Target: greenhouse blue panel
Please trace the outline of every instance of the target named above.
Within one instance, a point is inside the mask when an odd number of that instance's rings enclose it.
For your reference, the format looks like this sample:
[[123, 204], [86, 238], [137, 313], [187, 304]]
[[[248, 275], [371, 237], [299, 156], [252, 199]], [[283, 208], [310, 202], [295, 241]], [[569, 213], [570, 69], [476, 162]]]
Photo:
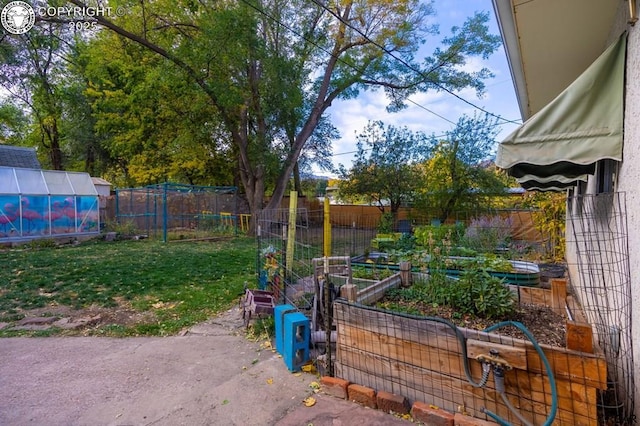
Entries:
[[7, 194], [19, 194], [19, 189], [15, 177], [13, 168], [4, 167], [0, 167], [0, 182], [2, 182], [0, 189], [0, 193]]
[[41, 172], [40, 170], [24, 169], [15, 168], [15, 170], [19, 188], [19, 192], [22, 194], [45, 195], [49, 193]]
[[0, 195], [0, 238], [16, 237], [21, 235], [20, 226], [20, 197], [17, 195]]
[[50, 194], [52, 195], [57, 194], [74, 194], [73, 188], [70, 181], [67, 176], [67, 172], [57, 171], [43, 171], [42, 173]]
[[57, 235], [75, 233], [76, 231], [76, 208], [75, 197], [68, 195], [50, 196], [50, 203], [51, 207], [49, 216], [50, 220], [51, 234]]
[[99, 232], [99, 204], [97, 196], [78, 196], [77, 199], [77, 208], [78, 212], [77, 217], [77, 228], [78, 232]]
[[89, 174], [85, 173], [74, 173], [68, 172], [67, 175], [70, 181], [74, 191], [73, 193], [76, 195], [98, 195], [92, 180]]
[[49, 196], [36, 196], [30, 195], [21, 197], [21, 214], [22, 236], [41, 236], [49, 234], [48, 220], [49, 200]]

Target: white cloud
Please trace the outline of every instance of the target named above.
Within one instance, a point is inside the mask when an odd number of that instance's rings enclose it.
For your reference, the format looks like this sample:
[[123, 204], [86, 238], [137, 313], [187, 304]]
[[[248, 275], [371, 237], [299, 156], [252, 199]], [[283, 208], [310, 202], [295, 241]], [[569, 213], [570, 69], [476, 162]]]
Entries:
[[[499, 49], [486, 62], [480, 58], [470, 58], [462, 69], [473, 72], [487, 66], [495, 74], [494, 78], [485, 82], [486, 86], [484, 97], [478, 99], [474, 89], [465, 89], [455, 94], [469, 102], [465, 102], [444, 91], [419, 93], [411, 97], [407, 108], [397, 113], [388, 113], [385, 108], [389, 104], [382, 90], [361, 92], [359, 98], [343, 101], [336, 101], [327, 112], [331, 120], [341, 134], [341, 139], [333, 144], [334, 165], [342, 164], [349, 168], [356, 149], [356, 134], [360, 133], [370, 120], [381, 120], [386, 125], [405, 126], [411, 130], [439, 135], [455, 126], [449, 122], [456, 123], [462, 115], [472, 115], [478, 110], [473, 105], [510, 120], [518, 120], [520, 116], [510, 74], [503, 49]], [[450, 0], [439, 0], [435, 5], [438, 14], [436, 18], [440, 25], [441, 36], [448, 35], [453, 25], [461, 26], [466, 18], [476, 11], [488, 11], [490, 15], [490, 30], [497, 34], [497, 24], [490, 0], [468, 0], [463, 2]], [[516, 123], [501, 126], [498, 140], [506, 136], [517, 127]]]

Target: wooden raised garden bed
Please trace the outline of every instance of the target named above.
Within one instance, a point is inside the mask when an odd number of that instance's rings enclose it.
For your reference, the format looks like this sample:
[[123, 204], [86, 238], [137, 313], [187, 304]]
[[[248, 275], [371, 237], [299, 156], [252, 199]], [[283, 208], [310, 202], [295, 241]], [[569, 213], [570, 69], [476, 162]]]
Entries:
[[[483, 411], [488, 410], [514, 425], [524, 424], [509, 408], [497, 392], [493, 372], [484, 387], [474, 387], [468, 382], [463, 361], [463, 347], [459, 337], [463, 336], [470, 373], [475, 382], [479, 382], [482, 375], [482, 364], [475, 358], [495, 352], [513, 368], [505, 373], [505, 394], [510, 404], [517, 408], [521, 416], [536, 425], [544, 423], [552, 406], [551, 388], [544, 364], [531, 342], [503, 335], [457, 327], [458, 333], [445, 322], [427, 318], [392, 313], [339, 299], [334, 303], [334, 319], [337, 329], [337, 339], [335, 372], [337, 376], [350, 382], [404, 396], [412, 403], [418, 401], [433, 405], [453, 413], [460, 412], [484, 420], [493, 420]], [[607, 389], [607, 364], [603, 355], [590, 353], [594, 349], [590, 325], [568, 321], [567, 334], [567, 347], [540, 345], [548, 360], [557, 386], [557, 411], [553, 425], [598, 425], [598, 392]], [[560, 313], [566, 310], [566, 281], [558, 279], [551, 289], [512, 287], [526, 303], [544, 303]]]

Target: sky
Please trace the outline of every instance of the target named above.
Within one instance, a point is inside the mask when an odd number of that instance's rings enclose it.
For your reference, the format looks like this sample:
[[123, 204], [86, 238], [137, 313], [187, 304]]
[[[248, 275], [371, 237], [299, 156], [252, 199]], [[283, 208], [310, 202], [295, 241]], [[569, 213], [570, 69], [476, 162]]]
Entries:
[[[362, 92], [358, 98], [345, 101], [335, 101], [328, 112], [331, 121], [341, 134], [341, 139], [333, 143], [333, 166], [343, 165], [349, 169], [356, 149], [356, 135], [362, 131], [370, 120], [381, 120], [386, 125], [401, 127], [406, 126], [410, 131], [441, 135], [455, 127], [450, 122], [456, 123], [460, 117], [466, 114], [472, 116], [477, 109], [446, 92], [427, 92], [412, 96], [408, 108], [396, 113], [388, 113], [385, 109], [388, 103], [382, 91], [374, 92]], [[489, 68], [495, 76], [485, 82], [485, 94], [479, 99], [473, 89], [463, 90], [457, 93], [460, 97], [481, 108], [506, 119], [521, 122], [519, 109], [504, 49], [501, 47], [486, 61], [474, 58], [469, 62], [468, 66], [480, 68], [485, 67]], [[435, 0], [436, 20], [440, 28], [439, 39], [449, 35], [452, 26], [461, 26], [467, 18], [477, 11], [488, 11], [490, 19], [489, 27], [492, 34], [500, 34], [491, 0]], [[519, 126], [517, 124], [500, 125], [497, 141], [501, 141]], [[315, 172], [320, 175], [329, 176], [327, 172]], [[437, 114], [430, 113], [425, 108]]]

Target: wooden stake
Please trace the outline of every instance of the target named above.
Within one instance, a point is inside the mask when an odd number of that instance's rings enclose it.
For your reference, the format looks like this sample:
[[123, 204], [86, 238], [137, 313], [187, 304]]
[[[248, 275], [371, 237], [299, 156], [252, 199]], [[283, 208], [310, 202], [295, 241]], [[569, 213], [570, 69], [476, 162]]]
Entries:
[[567, 279], [551, 279], [552, 302], [551, 305], [552, 309], [557, 313], [561, 315], [565, 315], [566, 308], [567, 286]]
[[572, 321], [566, 321], [566, 345], [567, 349], [590, 353], [593, 353], [593, 331], [591, 325], [584, 323], [579, 323]]

